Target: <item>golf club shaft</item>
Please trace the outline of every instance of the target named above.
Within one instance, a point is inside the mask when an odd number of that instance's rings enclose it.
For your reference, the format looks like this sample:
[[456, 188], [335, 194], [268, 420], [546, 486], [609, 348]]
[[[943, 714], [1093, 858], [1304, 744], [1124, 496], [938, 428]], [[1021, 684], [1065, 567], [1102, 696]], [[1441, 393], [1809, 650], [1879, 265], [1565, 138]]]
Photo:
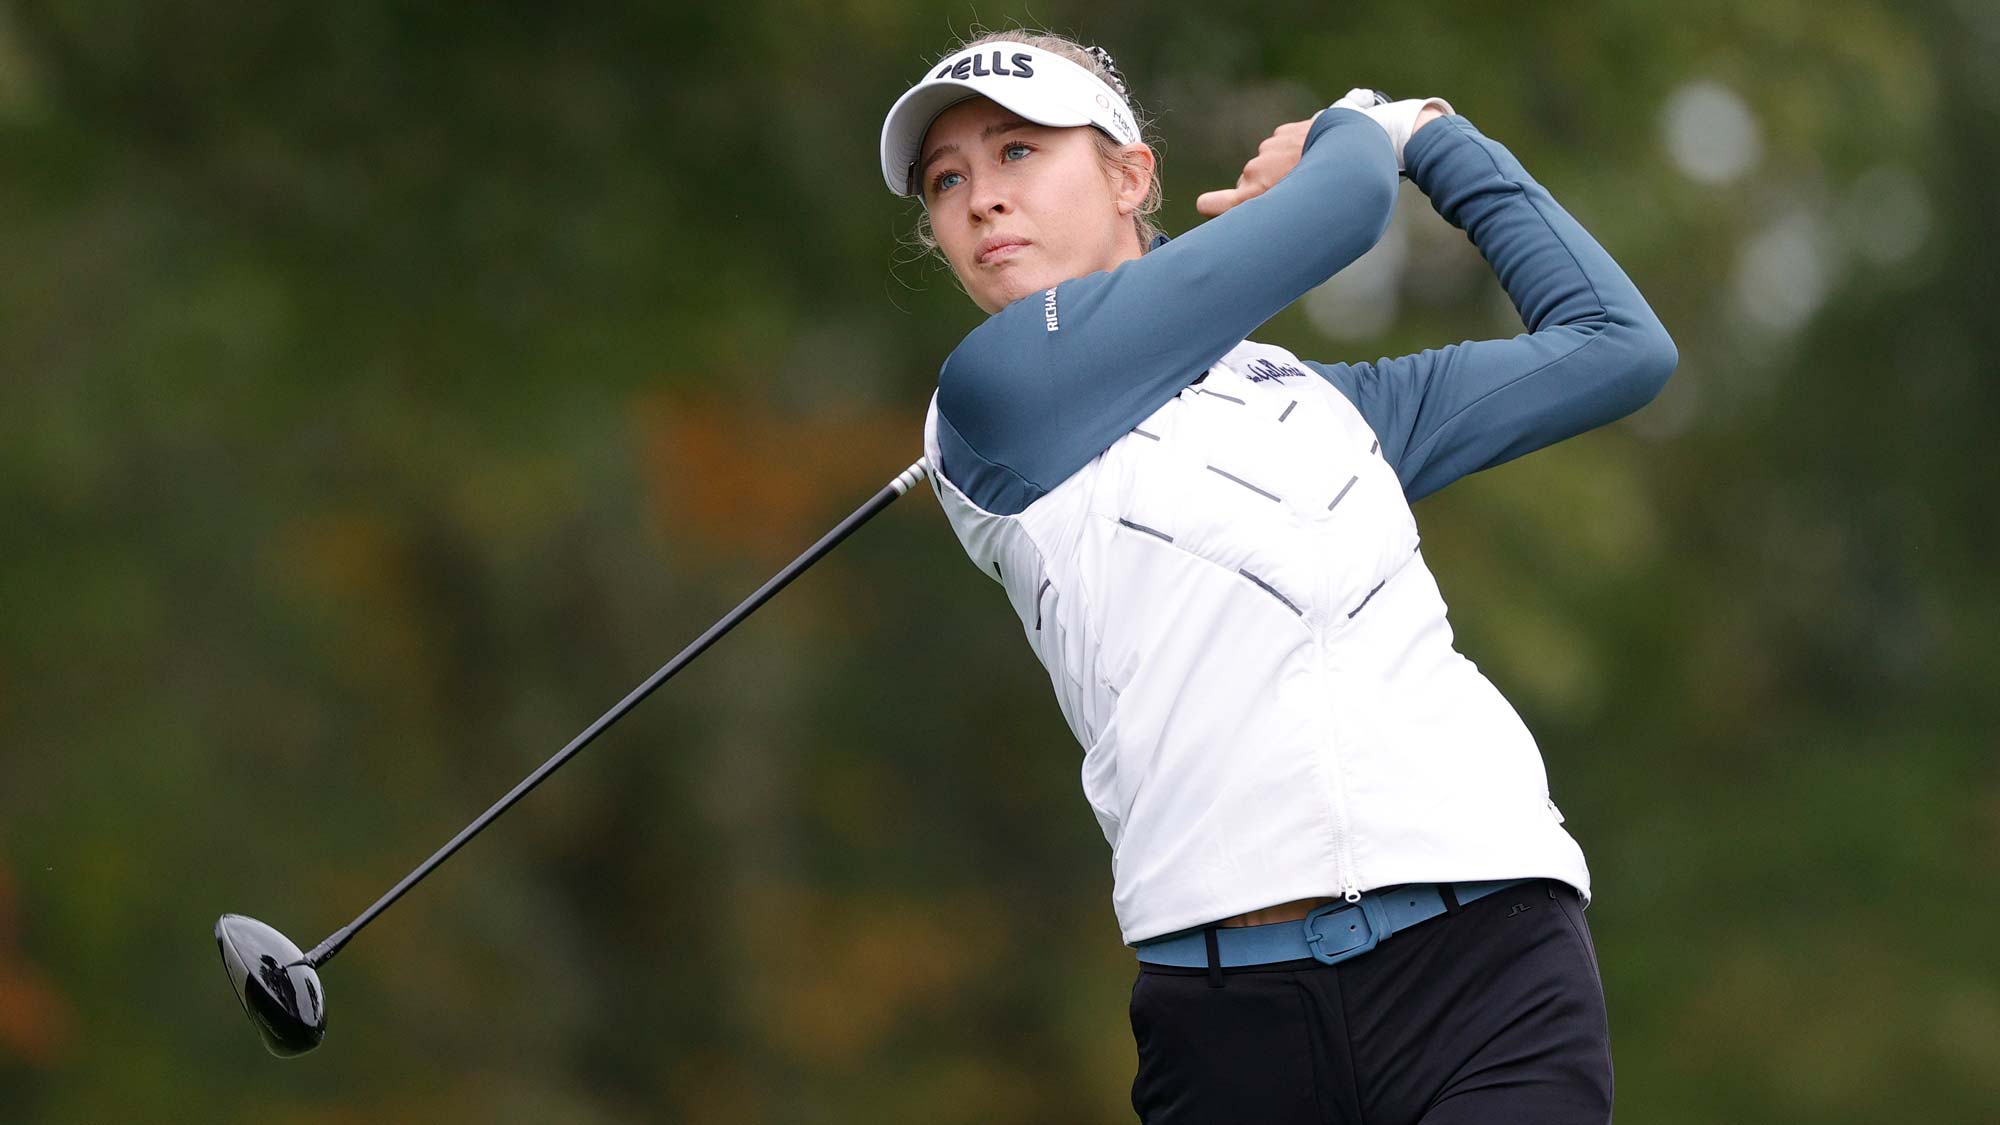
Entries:
[[349, 923], [333, 933], [303, 957], [304, 964], [317, 968], [332, 959], [357, 933], [492, 822], [593, 741], [600, 734], [857, 529], [924, 478], [928, 467], [921, 459], [898, 476], [669, 661], [518, 784]]

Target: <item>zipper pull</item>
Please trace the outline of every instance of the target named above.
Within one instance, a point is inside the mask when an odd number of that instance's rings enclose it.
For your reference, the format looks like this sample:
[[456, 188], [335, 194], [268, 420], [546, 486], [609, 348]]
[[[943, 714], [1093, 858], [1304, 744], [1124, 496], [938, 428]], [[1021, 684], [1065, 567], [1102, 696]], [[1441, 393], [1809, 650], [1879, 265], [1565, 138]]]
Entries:
[[1362, 894], [1359, 888], [1350, 881], [1344, 887], [1342, 891], [1342, 896], [1346, 902], [1351, 904], [1360, 901]]

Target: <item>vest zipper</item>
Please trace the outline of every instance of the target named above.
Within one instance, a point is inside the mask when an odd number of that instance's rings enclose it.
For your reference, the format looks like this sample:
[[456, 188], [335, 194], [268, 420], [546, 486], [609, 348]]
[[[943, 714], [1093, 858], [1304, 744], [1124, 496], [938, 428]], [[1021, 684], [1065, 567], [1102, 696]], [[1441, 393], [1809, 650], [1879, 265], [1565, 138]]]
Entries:
[[[1362, 894], [1358, 886], [1352, 852], [1352, 842], [1345, 781], [1335, 719], [1331, 711], [1335, 704], [1332, 691], [1324, 694], [1323, 726], [1326, 752], [1331, 756], [1326, 767], [1331, 771], [1330, 786], [1337, 848], [1336, 873], [1342, 898], [1349, 903], [1358, 902]], [[1322, 681], [1331, 685], [1332, 679], [1324, 636], [1317, 627], [1313, 627], [1318, 668]]]

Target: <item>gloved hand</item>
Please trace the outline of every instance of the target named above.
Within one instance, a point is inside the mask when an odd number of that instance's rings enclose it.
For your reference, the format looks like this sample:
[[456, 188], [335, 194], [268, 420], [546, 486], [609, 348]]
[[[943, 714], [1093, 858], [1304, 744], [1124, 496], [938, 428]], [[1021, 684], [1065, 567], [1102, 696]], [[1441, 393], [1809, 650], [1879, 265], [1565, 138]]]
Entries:
[[[1196, 212], [1209, 217], [1220, 215], [1240, 202], [1264, 193], [1297, 164], [1314, 118], [1280, 125], [1260, 144], [1258, 155], [1246, 164], [1234, 188], [1202, 193], [1196, 200]], [[1355, 109], [1374, 119], [1388, 134], [1396, 154], [1399, 173], [1404, 170], [1403, 149], [1425, 111], [1453, 112], [1448, 102], [1435, 98], [1393, 103], [1383, 92], [1357, 87], [1332, 104], [1337, 107]]]
[[1420, 116], [1427, 108], [1436, 108], [1440, 114], [1451, 114], [1456, 111], [1443, 98], [1428, 98], [1393, 101], [1381, 91], [1355, 87], [1332, 105], [1356, 110], [1376, 121], [1388, 135], [1396, 155], [1398, 170], [1405, 171], [1404, 149], [1416, 128]]
[[1377, 106], [1387, 104], [1392, 101], [1391, 97], [1382, 91], [1356, 87], [1331, 104], [1335, 106], [1349, 108], [1364, 112]]

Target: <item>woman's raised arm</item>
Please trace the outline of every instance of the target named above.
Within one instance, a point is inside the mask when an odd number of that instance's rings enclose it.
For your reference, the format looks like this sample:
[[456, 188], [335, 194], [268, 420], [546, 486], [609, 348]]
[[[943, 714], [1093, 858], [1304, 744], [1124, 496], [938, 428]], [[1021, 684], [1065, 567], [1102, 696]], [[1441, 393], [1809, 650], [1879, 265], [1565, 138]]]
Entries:
[[1354, 109], [1331, 108], [1314, 120], [1298, 165], [1267, 192], [1113, 270], [1074, 279], [1005, 307], [973, 331], [946, 360], [939, 377], [938, 434], [945, 476], [982, 508], [1002, 514], [1015, 514], [1064, 480], [1176, 394], [1265, 321], [1370, 249], [1385, 231], [1396, 197], [1396, 155], [1383, 128]]
[[1614, 420], [1652, 400], [1678, 363], [1675, 344], [1631, 281], [1606, 252], [1500, 144], [1482, 135], [1464, 117], [1450, 116], [1429, 123], [1409, 141], [1405, 154], [1410, 176], [1446, 220], [1465, 231], [1493, 269], [1530, 332], [1510, 339], [1463, 343], [1376, 363], [1310, 364], [1344, 393], [1366, 417], [1412, 501], [1464, 476]]

